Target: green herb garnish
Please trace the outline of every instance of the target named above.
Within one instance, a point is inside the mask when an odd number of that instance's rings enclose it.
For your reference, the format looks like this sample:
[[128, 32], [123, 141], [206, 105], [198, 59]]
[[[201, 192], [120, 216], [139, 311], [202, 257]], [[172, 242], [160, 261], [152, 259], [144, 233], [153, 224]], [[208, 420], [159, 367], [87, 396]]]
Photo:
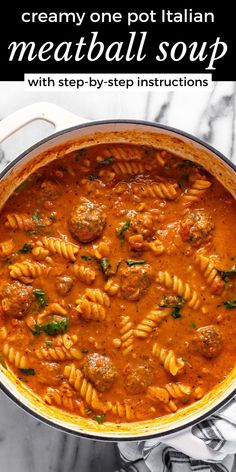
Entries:
[[180, 296], [164, 296], [159, 305], [161, 307], [171, 308], [172, 309], [171, 314], [174, 319], [177, 319], [181, 317], [182, 316], [181, 311], [181, 310], [185, 303], [185, 300]]
[[197, 326], [195, 322], [192, 322], [191, 325], [192, 328], [195, 329], [197, 328]]
[[33, 245], [31, 243], [27, 243], [27, 242], [16, 252], [19, 254], [23, 254], [28, 253], [32, 251]]
[[16, 188], [15, 192], [18, 194], [22, 192], [28, 185], [28, 181], [27, 180], [23, 182]]
[[126, 260], [126, 264], [130, 267], [131, 267], [135, 265], [142, 265], [146, 263], [146, 261], [144, 260]]
[[103, 424], [105, 417], [105, 415], [97, 415], [92, 418], [96, 421], [97, 421], [98, 424]]
[[21, 382], [28, 383], [28, 382], [25, 378], [21, 377], [18, 377], [18, 378]]
[[117, 236], [122, 240], [124, 240], [124, 233], [129, 229], [131, 225], [131, 221], [129, 220], [125, 222], [119, 230], [117, 230]]
[[106, 166], [112, 164], [115, 160], [115, 158], [111, 156], [107, 158], [98, 162], [98, 165], [101, 165]]
[[87, 150], [84, 148], [82, 149], [80, 149], [76, 151], [75, 161], [76, 160], [77, 161], [79, 161], [81, 157], [85, 156]]
[[19, 370], [26, 375], [30, 375], [32, 376], [36, 374], [35, 370], [32, 368], [20, 368]]
[[84, 255], [80, 255], [80, 257], [82, 260], [89, 261], [95, 260], [95, 258], [91, 256]]
[[236, 265], [234, 265], [231, 269], [227, 270], [218, 270], [217, 268], [217, 271], [225, 282], [228, 282], [228, 279], [231, 277], [236, 275]]
[[227, 309], [232, 309], [236, 308], [236, 297], [235, 299], [231, 299], [231, 300], [224, 301], [222, 305]]
[[42, 332], [44, 332], [49, 335], [52, 336], [58, 334], [62, 334], [66, 333], [67, 330], [69, 325], [69, 319], [70, 318], [67, 317], [63, 318], [59, 319], [61, 320], [56, 320], [40, 325], [36, 324], [33, 333], [34, 335], [38, 335]]
[[46, 346], [51, 347], [52, 345], [52, 341], [50, 340], [46, 340], [45, 342]]
[[89, 175], [88, 178], [91, 182], [92, 181], [97, 180], [98, 176], [96, 175]]
[[37, 288], [33, 290], [33, 294], [34, 294], [37, 301], [40, 306], [43, 307], [46, 305], [47, 305], [47, 299], [46, 292], [44, 290]]
[[32, 220], [37, 224], [39, 223], [41, 216], [40, 218], [39, 210], [36, 209], [33, 214], [32, 216]]

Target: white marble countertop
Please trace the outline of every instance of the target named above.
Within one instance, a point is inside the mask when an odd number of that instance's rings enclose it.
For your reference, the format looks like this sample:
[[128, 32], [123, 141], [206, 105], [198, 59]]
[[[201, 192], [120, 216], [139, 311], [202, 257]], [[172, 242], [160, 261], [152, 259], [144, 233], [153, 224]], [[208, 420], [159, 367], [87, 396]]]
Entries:
[[[230, 82], [214, 83], [211, 90], [195, 90], [187, 91], [178, 89], [174, 92], [136, 92], [132, 91], [120, 92], [26, 92], [21, 83], [1, 83], [0, 84], [0, 120], [19, 108], [38, 101], [50, 101], [90, 120], [113, 118], [142, 119], [161, 122], [196, 135], [214, 146], [229, 158], [236, 162], [236, 83]], [[0, 472], [103, 472], [113, 472], [120, 466], [114, 444], [90, 441], [73, 437], [53, 429], [37, 421], [21, 410], [4, 395], [0, 392]], [[51, 125], [40, 122], [36, 122], [21, 130], [2, 145], [4, 163], [8, 161], [29, 146], [53, 131]]]

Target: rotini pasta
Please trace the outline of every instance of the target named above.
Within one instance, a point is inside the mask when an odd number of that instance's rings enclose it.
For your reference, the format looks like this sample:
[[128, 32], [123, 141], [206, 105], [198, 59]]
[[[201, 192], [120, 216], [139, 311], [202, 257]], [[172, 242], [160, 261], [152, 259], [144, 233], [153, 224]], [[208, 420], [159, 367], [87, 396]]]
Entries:
[[121, 403], [118, 401], [113, 404], [109, 402], [108, 403], [108, 410], [113, 411], [111, 412], [121, 418], [125, 418], [128, 421], [130, 421], [134, 419], [136, 415], [135, 414], [135, 410], [131, 405], [123, 403]]
[[38, 359], [43, 360], [52, 360], [58, 362], [62, 362], [66, 360], [71, 360], [75, 359], [79, 360], [82, 358], [82, 354], [80, 350], [76, 348], [72, 347], [71, 348], [67, 349], [63, 346], [58, 346], [54, 347], [40, 347], [42, 348], [36, 350], [35, 353]]
[[155, 240], [150, 242], [148, 245], [149, 248], [151, 249], [155, 256], [159, 256], [162, 255], [165, 250], [165, 246], [163, 244], [159, 239], [155, 239]]
[[45, 259], [49, 254], [49, 250], [44, 248], [41, 246], [37, 246], [32, 249], [32, 253], [36, 260], [40, 261]]
[[199, 266], [201, 271], [202, 272], [207, 284], [211, 287], [211, 291], [214, 293], [219, 293], [223, 290], [224, 286], [224, 282], [211, 259], [208, 257], [204, 255], [197, 255], [196, 258], [196, 262]]
[[111, 278], [109, 278], [104, 287], [105, 292], [106, 292], [111, 296], [112, 296], [116, 295], [119, 291], [120, 287], [118, 283], [117, 283]]
[[82, 265], [75, 263], [73, 266], [73, 270], [78, 279], [82, 282], [88, 285], [92, 284], [95, 280], [96, 276], [96, 274], [95, 270], [92, 269], [83, 265]]
[[95, 258], [100, 259], [101, 259], [104, 257], [105, 257], [109, 256], [110, 252], [110, 248], [109, 243], [105, 241], [100, 241], [98, 245], [94, 245], [93, 248], [93, 250]]
[[22, 369], [24, 369], [28, 368], [28, 362], [27, 357], [17, 350], [7, 342], [3, 344], [3, 353], [6, 359], [11, 363], [15, 365], [15, 367]]
[[190, 187], [187, 189], [182, 197], [182, 199], [185, 203], [189, 203], [194, 202], [200, 199], [204, 194], [211, 186], [211, 182], [207, 180], [204, 176], [193, 176], [192, 179], [190, 175], [190, 182], [192, 182]]
[[74, 400], [71, 396], [62, 395], [60, 391], [57, 389], [50, 387], [48, 387], [43, 397], [44, 400], [46, 404], [52, 405], [61, 406], [66, 408], [70, 410], [74, 410]]
[[162, 182], [158, 183], [146, 184], [140, 187], [141, 193], [144, 197], [150, 197], [162, 199], [173, 200], [177, 198], [178, 194], [176, 188], [177, 190], [177, 184], [173, 183], [175, 184], [169, 183]]
[[75, 245], [71, 243], [68, 243], [60, 239], [45, 236], [41, 239], [43, 240], [36, 243], [40, 246], [41, 244], [53, 254], [58, 254], [74, 262], [76, 261], [76, 256], [78, 252], [79, 248]]
[[151, 398], [156, 399], [165, 404], [167, 408], [166, 407], [167, 411], [173, 412], [173, 413], [177, 411], [178, 408], [177, 407], [174, 401], [170, 399], [170, 396], [166, 388], [159, 387], [153, 386], [154, 387], [150, 386], [152, 387], [148, 387], [148, 394]]
[[110, 306], [110, 300], [108, 295], [101, 290], [99, 289], [95, 289], [87, 288], [85, 291], [84, 296], [86, 299], [92, 302], [97, 303], [103, 306], [108, 307]]
[[81, 299], [76, 300], [76, 305], [77, 303], [76, 309], [83, 319], [88, 320], [103, 321], [106, 317], [106, 312], [105, 307], [97, 303], [93, 302], [90, 301], [85, 298], [81, 297]]
[[10, 277], [14, 279], [17, 279], [27, 284], [32, 282], [34, 278], [36, 278], [49, 273], [50, 269], [43, 265], [37, 262], [25, 261], [23, 262], [19, 262], [9, 266]]
[[65, 366], [64, 371], [64, 376], [68, 379], [69, 383], [73, 386], [75, 390], [79, 392], [81, 397], [86, 401], [87, 405], [91, 407], [95, 410], [99, 410], [103, 412], [107, 412], [107, 405], [99, 400], [98, 394], [96, 390], [92, 385], [83, 375], [81, 371], [76, 368], [74, 364], [69, 365]]
[[170, 309], [155, 309], [151, 311], [150, 311], [142, 321], [137, 326], [134, 330], [134, 336], [140, 338], [146, 338], [170, 313]]
[[35, 224], [33, 220], [26, 214], [22, 214], [12, 213], [14, 214], [10, 214], [6, 215], [6, 220], [5, 224], [6, 228], [10, 228], [16, 230], [27, 231], [32, 230], [35, 226]]
[[51, 315], [55, 315], [63, 317], [67, 316], [67, 311], [58, 303], [55, 302], [50, 304], [37, 316], [37, 322], [39, 325], [43, 323], [47, 317]]
[[163, 285], [168, 289], [172, 289], [175, 294], [182, 297], [188, 303], [189, 307], [194, 308], [192, 309], [197, 310], [199, 308], [200, 304], [200, 300], [196, 291], [190, 288], [190, 285], [187, 283], [185, 283], [178, 277], [176, 275], [172, 276], [170, 274], [168, 271], [159, 271], [158, 274], [156, 281], [162, 285]]
[[115, 144], [107, 147], [108, 148], [103, 149], [102, 153], [97, 157], [97, 162], [101, 161], [105, 158], [109, 158], [111, 157], [119, 161], [128, 160], [128, 161], [133, 160], [142, 159], [143, 156], [144, 158], [145, 153], [143, 149], [138, 146], [120, 146], [119, 144]]
[[122, 346], [121, 344], [123, 355], [127, 355], [133, 351], [134, 345], [134, 326], [128, 315], [126, 316], [121, 316], [120, 323], [120, 331]]
[[174, 376], [178, 374], [183, 368], [185, 364], [183, 360], [180, 358], [176, 358], [175, 354], [174, 354], [173, 350], [168, 350], [160, 347], [158, 343], [153, 344], [152, 353], [155, 357], [158, 357], [161, 365], [163, 365], [164, 369], [168, 371]]
[[147, 165], [146, 167], [143, 162], [137, 161], [117, 161], [116, 163], [112, 165], [112, 169], [115, 173], [116, 174], [122, 174], [135, 175], [144, 173], [147, 169]]

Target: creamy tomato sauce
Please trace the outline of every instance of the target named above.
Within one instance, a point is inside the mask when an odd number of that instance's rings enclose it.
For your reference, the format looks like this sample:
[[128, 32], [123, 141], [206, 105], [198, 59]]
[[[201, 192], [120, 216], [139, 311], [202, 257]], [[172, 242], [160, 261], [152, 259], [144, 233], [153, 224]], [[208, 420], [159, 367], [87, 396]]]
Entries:
[[136, 421], [155, 418], [175, 411], [198, 400], [225, 378], [235, 365], [236, 312], [234, 236], [236, 232], [236, 205], [232, 197], [217, 180], [200, 167], [164, 151], [129, 145], [100, 145], [72, 153], [47, 165], [35, 173], [14, 192], [1, 211], [0, 258], [0, 344], [1, 360], [5, 368], [13, 370], [17, 377], [49, 404], [98, 421]]

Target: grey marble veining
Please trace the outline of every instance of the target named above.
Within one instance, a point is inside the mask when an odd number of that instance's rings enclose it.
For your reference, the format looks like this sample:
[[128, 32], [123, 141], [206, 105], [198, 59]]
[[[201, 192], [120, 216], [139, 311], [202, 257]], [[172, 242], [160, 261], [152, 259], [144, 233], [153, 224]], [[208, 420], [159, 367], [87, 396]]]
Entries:
[[[0, 120], [19, 108], [37, 101], [50, 101], [90, 120], [113, 118], [143, 119], [160, 122], [186, 131], [195, 135], [210, 143], [228, 157], [236, 162], [236, 83], [230, 82], [214, 83], [211, 90], [178, 90], [174, 92], [163, 91], [151, 92], [137, 92], [133, 91], [115, 92], [25, 92], [22, 84], [0, 83]], [[0, 392], [0, 472], [114, 472], [120, 465], [114, 444], [101, 442], [90, 441], [70, 436], [41, 423], [24, 412]], [[5, 142], [2, 148], [4, 155], [4, 162], [7, 162], [30, 145], [52, 132], [52, 126], [41, 122], [35, 122]]]

